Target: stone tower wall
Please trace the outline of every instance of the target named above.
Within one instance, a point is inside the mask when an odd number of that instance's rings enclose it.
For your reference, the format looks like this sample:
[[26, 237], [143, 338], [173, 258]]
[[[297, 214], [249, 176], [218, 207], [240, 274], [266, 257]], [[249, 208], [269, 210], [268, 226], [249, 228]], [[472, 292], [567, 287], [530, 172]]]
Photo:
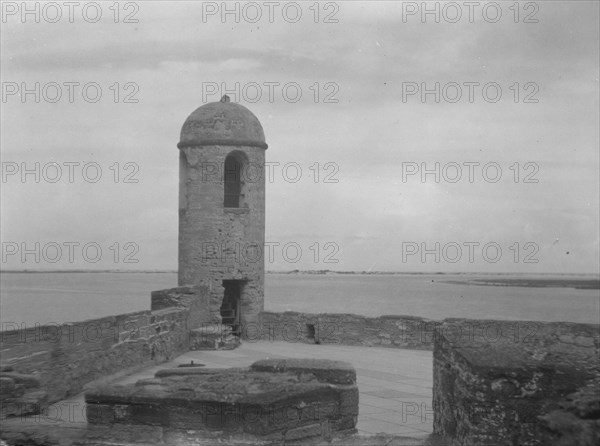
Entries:
[[[265, 152], [263, 148], [248, 146], [222, 146], [213, 145], [187, 147], [180, 149], [179, 232], [179, 286], [206, 285], [210, 291], [209, 307], [213, 321], [221, 322], [220, 309], [224, 294], [222, 280], [245, 280], [241, 295], [241, 325], [258, 322], [258, 317], [264, 306], [264, 246], [265, 208], [265, 177], [264, 172]], [[239, 208], [224, 208], [224, 181], [223, 176], [225, 157], [234, 151], [246, 158], [242, 176], [244, 198]]]

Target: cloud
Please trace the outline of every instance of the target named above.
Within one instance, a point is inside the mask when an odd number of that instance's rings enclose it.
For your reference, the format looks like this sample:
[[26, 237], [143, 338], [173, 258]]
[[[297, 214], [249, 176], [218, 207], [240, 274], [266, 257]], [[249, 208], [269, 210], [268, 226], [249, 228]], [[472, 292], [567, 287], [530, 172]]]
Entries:
[[[177, 142], [183, 120], [204, 101], [202, 83], [213, 82], [231, 89], [237, 83], [295, 82], [302, 87], [302, 97], [298, 102], [286, 101], [279, 87], [270, 102], [265, 88], [257, 103], [236, 97], [260, 118], [268, 141], [267, 161], [300, 164], [305, 176], [294, 185], [281, 179], [267, 185], [267, 238], [337, 240], [344, 265], [354, 268], [403, 269], [397, 255], [403, 241], [464, 239], [535, 240], [541, 247], [558, 236], [577, 254], [565, 262], [560, 251], [547, 251], [544, 264], [531, 267], [551, 271], [588, 271], [598, 267], [598, 95], [598, 2], [541, 3], [537, 24], [515, 23], [509, 14], [496, 24], [477, 19], [474, 23], [421, 23], [419, 19], [403, 22], [400, 2], [339, 2], [338, 23], [315, 23], [307, 7], [303, 22], [222, 23], [217, 19], [203, 22], [198, 4], [149, 2], [140, 4], [139, 24], [88, 23], [26, 24], [11, 22], [2, 27], [2, 77], [7, 82], [96, 82], [102, 85], [104, 96], [97, 104], [78, 99], [51, 104], [13, 97], [2, 103], [2, 161], [36, 163], [75, 161], [100, 163], [108, 176], [114, 163], [137, 162], [140, 184], [60, 184], [11, 182], [2, 186], [2, 236], [19, 239], [65, 237], [140, 238], [148, 264], [176, 266], [176, 246], [166, 248], [177, 236]], [[503, 182], [402, 182], [402, 164], [408, 162], [438, 164], [473, 162], [502, 164]], [[502, 101], [487, 103], [478, 90], [475, 102], [421, 101], [420, 93], [404, 101], [402, 88], [408, 81], [431, 89], [436, 83], [497, 82], [502, 86]], [[539, 184], [522, 183], [526, 162], [537, 164]], [[123, 103], [125, 81], [136, 83], [138, 103]], [[338, 183], [324, 183], [326, 163], [336, 163]], [[524, 103], [527, 81], [536, 84], [538, 103]], [[512, 179], [514, 163], [519, 163], [520, 181]], [[119, 101], [113, 98], [115, 81], [119, 83]], [[323, 101], [333, 91], [336, 103]], [[314, 182], [314, 166], [318, 166], [319, 180]], [[207, 100], [218, 100], [220, 92]]]

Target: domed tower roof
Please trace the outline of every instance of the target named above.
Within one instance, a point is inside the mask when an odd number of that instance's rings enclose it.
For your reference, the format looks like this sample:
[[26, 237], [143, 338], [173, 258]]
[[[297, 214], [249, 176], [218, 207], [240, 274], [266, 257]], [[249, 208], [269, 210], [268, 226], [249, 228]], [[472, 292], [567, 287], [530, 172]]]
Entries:
[[229, 96], [224, 95], [219, 102], [214, 102], [203, 105], [190, 114], [183, 125], [180, 136], [180, 141], [177, 146], [181, 148], [193, 146], [220, 145], [237, 146], [251, 146], [267, 148], [263, 129], [258, 119], [252, 112], [242, 105], [230, 102]]

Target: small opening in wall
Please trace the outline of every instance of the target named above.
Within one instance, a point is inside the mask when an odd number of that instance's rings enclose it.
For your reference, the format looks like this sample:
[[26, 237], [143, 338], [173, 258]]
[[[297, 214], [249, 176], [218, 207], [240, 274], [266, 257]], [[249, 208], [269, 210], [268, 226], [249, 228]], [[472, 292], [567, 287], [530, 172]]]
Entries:
[[223, 280], [224, 295], [220, 311], [223, 326], [224, 325], [230, 326], [232, 331], [233, 335], [240, 337], [240, 299], [241, 295], [242, 281], [238, 280]]
[[313, 324], [306, 324], [307, 332], [307, 336], [308, 340], [314, 341], [315, 344], [320, 344], [320, 342], [316, 337], [316, 332], [315, 325]]

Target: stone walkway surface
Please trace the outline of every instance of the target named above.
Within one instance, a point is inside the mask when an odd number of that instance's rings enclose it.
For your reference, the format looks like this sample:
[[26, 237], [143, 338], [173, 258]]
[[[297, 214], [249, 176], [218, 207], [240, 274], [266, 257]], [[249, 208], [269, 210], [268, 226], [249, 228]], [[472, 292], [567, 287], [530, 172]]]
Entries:
[[[432, 352], [425, 351], [331, 345], [318, 345], [299, 343], [259, 341], [260, 342], [244, 342], [234, 350], [206, 351], [190, 351], [170, 362], [151, 367], [112, 382], [116, 384], [134, 383], [139, 379], [152, 378], [159, 369], [176, 367], [181, 364], [189, 364], [192, 360], [196, 364], [203, 364], [208, 368], [246, 367], [258, 360], [268, 358], [309, 358], [338, 360], [350, 362], [356, 369], [359, 392], [359, 415], [357, 427], [360, 435], [371, 435], [382, 433], [418, 438], [426, 438], [432, 431], [433, 418], [432, 401]], [[83, 405], [83, 394], [68, 400], [70, 405], [74, 403]]]

